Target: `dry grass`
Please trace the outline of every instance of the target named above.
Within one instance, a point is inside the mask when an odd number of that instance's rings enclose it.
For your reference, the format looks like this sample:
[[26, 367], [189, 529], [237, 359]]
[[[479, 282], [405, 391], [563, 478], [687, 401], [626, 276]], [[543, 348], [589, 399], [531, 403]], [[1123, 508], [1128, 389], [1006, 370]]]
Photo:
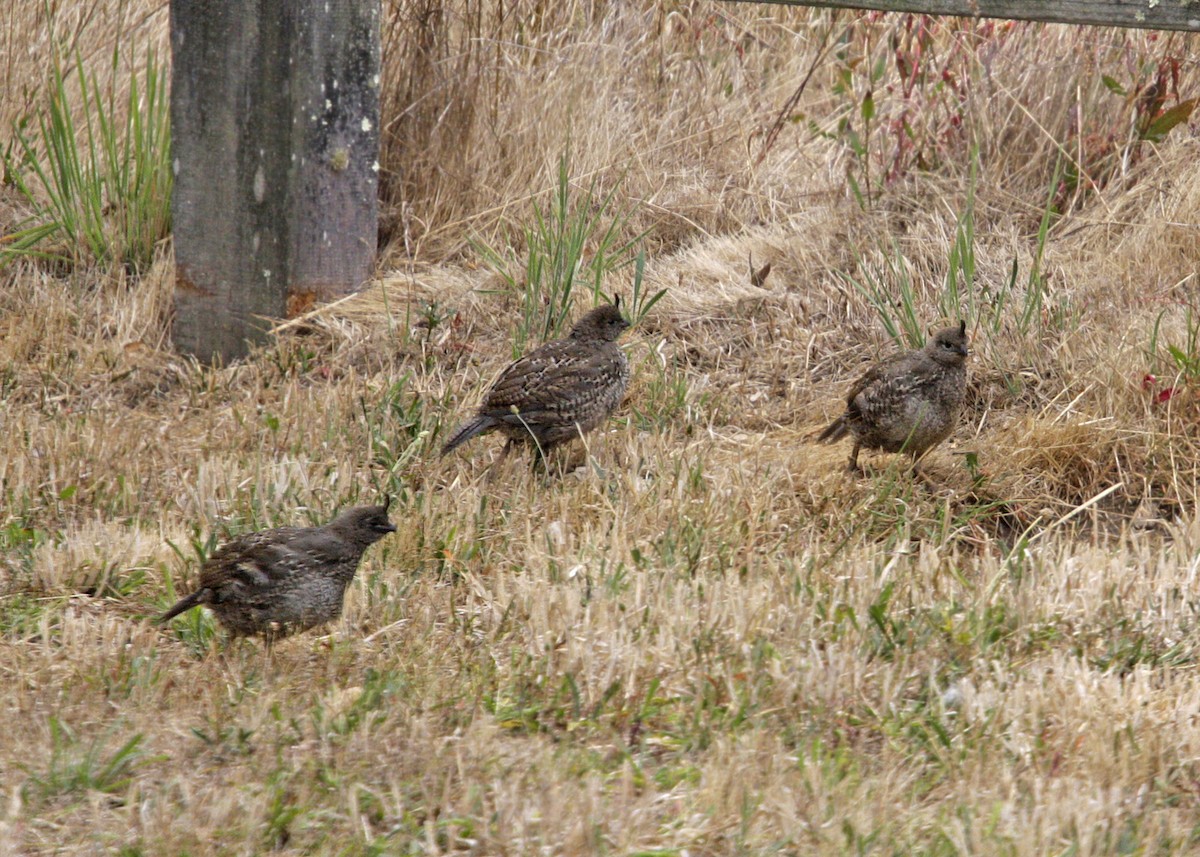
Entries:
[[[389, 260], [378, 287], [288, 329], [244, 363], [215, 371], [171, 352], [166, 324], [173, 270], [167, 258], [141, 279], [22, 266], [0, 273], [0, 549], [0, 662], [7, 729], [0, 746], [0, 853], [945, 854], [1196, 853], [1200, 741], [1196, 597], [1200, 534], [1195, 341], [1200, 137], [1184, 125], [1157, 146], [1128, 147], [1132, 104], [1104, 90], [1101, 74], [1129, 84], [1140, 67], [1195, 54], [1195, 40], [1071, 28], [938, 29], [926, 46], [931, 80], [906, 94], [892, 66], [873, 84], [861, 74], [907, 36], [901, 18], [864, 19], [753, 5], [416, 3], [392, 3], [385, 21]], [[626, 405], [567, 476], [546, 480], [517, 459], [489, 469], [498, 447], [486, 439], [443, 461], [437, 445], [507, 359], [514, 302], [469, 246], [525, 219], [566, 151], [578, 179], [639, 203], [628, 230], [648, 230], [647, 285], [669, 293], [627, 340], [635, 377]], [[874, 274], [895, 293], [907, 271], [919, 319], [935, 327], [957, 221], [966, 204], [972, 144], [977, 147], [973, 391], [961, 431], [927, 462], [933, 485], [915, 483], [890, 456], [867, 456], [867, 478], [842, 473], [846, 449], [810, 443], [856, 373], [891, 344], [856, 281]], [[193, 579], [210, 533], [316, 520], [385, 489], [396, 496], [401, 531], [369, 552], [337, 626], [263, 650], [252, 642], [226, 647], [201, 612], [164, 630], [147, 622]], [[47, 62], [40, 3], [8, 10], [0, 117], [6, 123], [37, 104]], [[122, 14], [160, 45], [165, 9], [101, 2], [86, 18], [57, 20], [89, 56], [105, 57]], [[1063, 210], [1044, 245], [1045, 304], [1027, 327], [1018, 323], [1043, 208], [1060, 150], [1090, 179], [1056, 191]], [[854, 156], [838, 118], [859, 116], [868, 84], [877, 104], [868, 160]], [[829, 50], [761, 162], [767, 129], [833, 32], [846, 50]], [[897, 152], [888, 122], [904, 118], [921, 153]], [[1200, 76], [1192, 59], [1180, 66], [1179, 93], [1193, 97]], [[1017, 259], [1020, 274], [1006, 309], [990, 315]], [[764, 286], [751, 284], [747, 259], [774, 266]], [[848, 188], [847, 175], [873, 187], [864, 207]], [[845, 68], [853, 91], [834, 91]]]

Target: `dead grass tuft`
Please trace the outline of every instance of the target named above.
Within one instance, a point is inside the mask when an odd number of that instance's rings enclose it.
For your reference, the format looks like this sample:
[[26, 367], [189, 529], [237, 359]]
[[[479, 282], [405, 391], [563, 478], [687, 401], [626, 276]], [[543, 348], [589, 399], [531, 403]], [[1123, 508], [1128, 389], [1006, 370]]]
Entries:
[[[1011, 429], [1005, 444], [1014, 473], [1036, 474], [1037, 482], [1024, 485], [1026, 496], [1047, 499], [1052, 496], [1069, 506], [1079, 506], [1093, 498], [1098, 491], [1120, 482], [1121, 458], [1125, 458], [1127, 468], [1137, 463], [1129, 459], [1133, 451], [1108, 421], [1063, 424], [1031, 419]], [[1136, 472], [1143, 468], [1134, 466]]]

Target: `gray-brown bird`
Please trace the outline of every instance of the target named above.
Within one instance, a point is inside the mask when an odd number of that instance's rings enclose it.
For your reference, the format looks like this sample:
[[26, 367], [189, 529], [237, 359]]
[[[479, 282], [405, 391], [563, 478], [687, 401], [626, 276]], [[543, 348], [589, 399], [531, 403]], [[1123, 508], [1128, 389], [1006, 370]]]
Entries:
[[161, 624], [200, 604], [209, 607], [223, 626], [234, 636], [261, 635], [269, 642], [330, 622], [341, 615], [345, 591], [368, 547], [397, 529], [387, 517], [387, 505], [350, 508], [322, 527], [279, 527], [242, 535], [221, 546], [202, 565], [199, 589], [178, 602], [157, 620]]
[[581, 317], [566, 338], [548, 342], [508, 366], [491, 387], [476, 416], [459, 427], [442, 448], [442, 456], [478, 435], [498, 430], [508, 438], [503, 455], [519, 442], [535, 446], [535, 462], [542, 460], [553, 447], [598, 428], [621, 402], [629, 381], [629, 364], [616, 340], [630, 326], [620, 312], [619, 296], [612, 304], [600, 305]]
[[949, 435], [954, 428], [966, 391], [966, 359], [969, 353], [965, 321], [958, 326], [937, 331], [922, 349], [895, 354], [872, 367], [850, 389], [845, 413], [832, 422], [817, 438], [820, 442], [835, 442], [849, 433], [855, 439], [849, 462], [849, 470], [859, 471], [857, 459], [861, 448], [907, 453], [912, 457], [914, 471], [920, 458]]

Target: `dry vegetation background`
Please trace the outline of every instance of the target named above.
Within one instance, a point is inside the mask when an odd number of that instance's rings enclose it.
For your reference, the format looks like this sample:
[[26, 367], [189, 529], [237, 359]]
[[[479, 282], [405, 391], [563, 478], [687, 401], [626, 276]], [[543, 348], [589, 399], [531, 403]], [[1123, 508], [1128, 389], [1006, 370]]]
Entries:
[[[19, 259], [0, 271], [0, 678], [0, 850], [9, 853], [234, 854], [1186, 854], [1200, 849], [1197, 451], [1200, 197], [1198, 123], [1152, 124], [1200, 89], [1194, 37], [1086, 28], [944, 21], [705, 2], [387, 0], [382, 281], [358, 298], [288, 329], [243, 363], [214, 371], [170, 350], [170, 242], [148, 271]], [[646, 288], [669, 291], [626, 340], [635, 375], [628, 401], [574, 473], [546, 480], [515, 460], [489, 471], [495, 441], [439, 461], [438, 443], [509, 357], [518, 302], [478, 248], [498, 247], [520, 281], [521, 229], [548, 198], [565, 155], [576, 191], [614, 192], [626, 239], [645, 233]], [[214, 535], [316, 520], [384, 490], [394, 493], [400, 532], [368, 553], [338, 625], [276, 646], [226, 645], [202, 610], [164, 630], [147, 622], [192, 581]], [[893, 347], [881, 317], [898, 318], [907, 300], [922, 328], [965, 317], [974, 336], [970, 404], [959, 432], [927, 462], [932, 485], [916, 484], [890, 456], [871, 456], [863, 479], [841, 471], [847, 450], [809, 442], [866, 362]], [[12, 155], [13, 125], [45, 108], [52, 45], [73, 49], [104, 80], [119, 41], [119, 74], [165, 44], [166, 4], [115, 0], [58, 6], [19, 0], [0, 14], [0, 141]], [[0, 189], [0, 226], [9, 233], [28, 212], [10, 186]], [[610, 274], [606, 290], [628, 292], [631, 267]], [[773, 269], [761, 286], [750, 280], [748, 258]]]

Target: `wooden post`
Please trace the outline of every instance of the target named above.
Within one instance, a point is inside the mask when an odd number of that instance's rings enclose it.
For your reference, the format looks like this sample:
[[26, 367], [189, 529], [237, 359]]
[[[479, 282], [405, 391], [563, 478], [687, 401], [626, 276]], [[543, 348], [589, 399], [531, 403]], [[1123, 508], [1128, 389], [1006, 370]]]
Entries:
[[981, 17], [1166, 30], [1200, 31], [1200, 0], [1037, 0], [896, 0], [764, 0], [770, 2], [794, 5], [906, 12], [967, 17]]
[[379, 132], [379, 0], [169, 0], [173, 60], [171, 110], [174, 174], [173, 221], [176, 274], [174, 337], [176, 347], [205, 361], [234, 359], [262, 338], [271, 320], [304, 312], [314, 303], [358, 289], [371, 274], [376, 247]]

